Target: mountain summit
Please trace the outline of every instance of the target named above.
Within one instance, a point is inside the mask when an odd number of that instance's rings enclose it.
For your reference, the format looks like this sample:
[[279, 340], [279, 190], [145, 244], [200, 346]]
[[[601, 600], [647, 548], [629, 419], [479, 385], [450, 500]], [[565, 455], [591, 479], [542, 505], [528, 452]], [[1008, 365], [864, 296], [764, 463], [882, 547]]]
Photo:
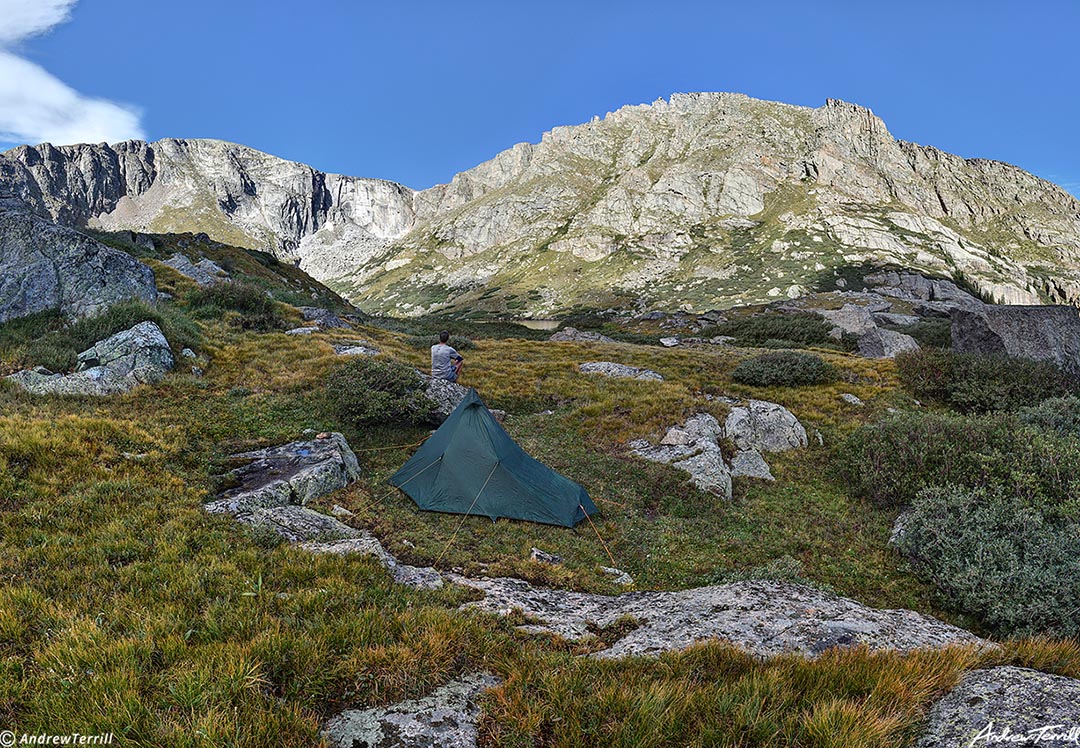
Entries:
[[327, 174], [238, 145], [206, 140], [169, 140], [101, 145], [20, 147], [0, 155], [0, 186], [64, 225], [149, 231], [202, 231], [221, 241], [269, 251], [290, 260], [368, 309], [395, 314], [469, 310], [518, 315], [546, 315], [578, 308], [681, 306], [703, 309], [797, 295], [816, 287], [834, 287], [843, 267], [865, 263], [899, 265], [941, 275], [962, 277], [1005, 302], [1076, 301], [1080, 296], [1080, 202], [1059, 187], [1005, 163], [960, 157], [896, 139], [870, 110], [834, 99], [815, 109], [753, 99], [736, 93], [676, 94], [650, 105], [628, 106], [579, 126], [553, 128], [536, 144], [519, 144], [444, 184], [419, 192], [391, 182]]

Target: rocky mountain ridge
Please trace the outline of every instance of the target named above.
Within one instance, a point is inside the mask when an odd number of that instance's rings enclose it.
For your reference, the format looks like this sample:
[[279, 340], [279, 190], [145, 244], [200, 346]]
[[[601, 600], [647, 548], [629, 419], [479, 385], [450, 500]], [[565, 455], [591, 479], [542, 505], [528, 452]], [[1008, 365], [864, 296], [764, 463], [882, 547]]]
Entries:
[[816, 109], [756, 100], [736, 93], [677, 94], [649, 105], [629, 106], [582, 125], [554, 128], [535, 144], [519, 144], [446, 183], [417, 193], [396, 183], [327, 174], [237, 145], [202, 140], [106, 145], [20, 147], [0, 155], [0, 186], [64, 225], [156, 231], [204, 231], [216, 239], [268, 251], [293, 262], [368, 309], [395, 314], [472, 310], [517, 316], [554, 314], [574, 308], [712, 308], [801, 294], [813, 288], [836, 288], [844, 267], [865, 262], [900, 265], [942, 276], [962, 275], [984, 292], [1010, 304], [1080, 299], [1080, 203], [1060, 188], [1006, 163], [961, 157], [896, 139], [870, 110], [833, 99]]

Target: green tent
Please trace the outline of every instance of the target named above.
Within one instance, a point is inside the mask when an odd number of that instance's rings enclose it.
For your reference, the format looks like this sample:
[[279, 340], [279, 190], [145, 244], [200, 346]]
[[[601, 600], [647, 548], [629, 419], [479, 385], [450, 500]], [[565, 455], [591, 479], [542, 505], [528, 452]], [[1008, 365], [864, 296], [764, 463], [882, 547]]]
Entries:
[[571, 527], [598, 511], [582, 486], [560, 475], [533, 458], [517, 445], [493, 417], [473, 388], [439, 428], [389, 481], [409, 495], [424, 510], [487, 516], [494, 520], [500, 517], [525, 520]]

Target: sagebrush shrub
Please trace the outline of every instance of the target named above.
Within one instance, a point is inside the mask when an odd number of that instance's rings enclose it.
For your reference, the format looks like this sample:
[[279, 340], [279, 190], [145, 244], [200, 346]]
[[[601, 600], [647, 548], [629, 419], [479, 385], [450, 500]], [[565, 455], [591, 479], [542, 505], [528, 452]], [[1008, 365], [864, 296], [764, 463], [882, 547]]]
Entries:
[[1080, 588], [1080, 527], [1077, 523], [1042, 512], [1001, 488], [977, 489], [949, 486], [927, 488], [920, 492], [903, 519], [903, 530], [898, 539], [898, 548], [912, 559], [918, 569], [931, 578], [961, 610], [978, 616], [996, 635], [1007, 636], [1047, 634], [1062, 637], [1080, 636], [1077, 592]]
[[358, 357], [337, 368], [329, 375], [326, 390], [331, 409], [341, 419], [355, 425], [365, 425], [379, 423], [402, 423], [417, 424], [429, 421], [432, 415], [432, 407], [424, 392], [423, 381], [419, 373], [411, 367], [389, 359]]
[[837, 376], [835, 369], [817, 355], [793, 351], [779, 351], [761, 355], [741, 362], [733, 371], [731, 376], [734, 381], [744, 384], [761, 387], [778, 386], [795, 386], [821, 384], [835, 380]]
[[895, 360], [898, 375], [904, 387], [916, 398], [940, 401], [966, 413], [982, 413], [996, 411], [1014, 411], [1021, 407], [1034, 405], [1048, 398], [1063, 396], [1077, 390], [1077, 382], [1053, 363], [999, 355], [961, 354], [946, 350], [924, 349], [899, 353]]

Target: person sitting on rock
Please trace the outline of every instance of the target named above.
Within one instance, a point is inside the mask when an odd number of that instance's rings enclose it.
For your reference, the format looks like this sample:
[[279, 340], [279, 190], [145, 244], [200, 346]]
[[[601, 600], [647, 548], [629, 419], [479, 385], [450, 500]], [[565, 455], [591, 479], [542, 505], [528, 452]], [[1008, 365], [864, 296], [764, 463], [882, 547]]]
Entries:
[[432, 368], [430, 375], [434, 378], [444, 379], [453, 382], [457, 382], [465, 359], [452, 347], [447, 344], [450, 335], [446, 330], [439, 333], [439, 343], [431, 347]]

